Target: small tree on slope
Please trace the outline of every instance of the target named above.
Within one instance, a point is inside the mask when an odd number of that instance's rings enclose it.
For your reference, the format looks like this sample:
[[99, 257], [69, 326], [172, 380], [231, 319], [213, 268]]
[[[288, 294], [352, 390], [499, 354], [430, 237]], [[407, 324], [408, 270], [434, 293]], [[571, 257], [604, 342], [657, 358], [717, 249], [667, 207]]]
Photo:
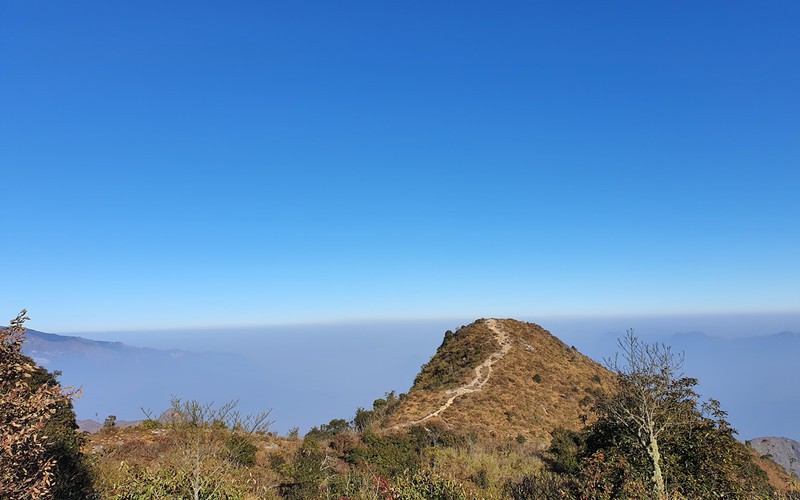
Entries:
[[662, 468], [662, 454], [659, 446], [660, 438], [667, 432], [688, 428], [694, 422], [699, 396], [693, 389], [698, 380], [682, 376], [683, 356], [674, 354], [668, 346], [658, 343], [650, 344], [642, 341], [634, 335], [633, 330], [628, 330], [626, 336], [618, 341], [620, 352], [605, 363], [616, 373], [619, 388], [616, 394], [600, 399], [598, 409], [608, 420], [621, 428], [648, 454], [652, 468], [652, 484], [654, 496], [659, 499], [665, 497], [665, 484]]
[[598, 395], [596, 407], [598, 420], [581, 431], [561, 430], [554, 433], [551, 447], [544, 457], [547, 468], [558, 477], [544, 475], [528, 477], [526, 481], [511, 484], [514, 498], [539, 498], [538, 489], [557, 485], [577, 498], [772, 498], [776, 491], [767, 474], [753, 458], [752, 453], [734, 437], [735, 431], [726, 420], [726, 414], [713, 398], [699, 405], [700, 397], [695, 391], [696, 379], [684, 377], [681, 371], [682, 357], [673, 355], [667, 345], [642, 343], [630, 332], [619, 343], [622, 352], [606, 364], [616, 371], [617, 382], [611, 392]]

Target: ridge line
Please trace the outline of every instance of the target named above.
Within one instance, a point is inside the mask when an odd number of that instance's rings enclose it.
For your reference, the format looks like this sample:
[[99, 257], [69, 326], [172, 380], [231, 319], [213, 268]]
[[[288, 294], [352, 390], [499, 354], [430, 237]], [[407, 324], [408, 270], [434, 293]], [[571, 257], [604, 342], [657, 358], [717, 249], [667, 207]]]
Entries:
[[463, 395], [475, 392], [480, 392], [491, 376], [493, 372], [493, 366], [504, 357], [510, 350], [512, 346], [512, 342], [508, 333], [499, 326], [496, 319], [486, 319], [486, 326], [493, 332], [500, 346], [499, 350], [493, 353], [479, 365], [475, 369], [475, 375], [473, 379], [463, 386], [445, 391], [446, 394], [453, 394], [450, 398], [436, 410], [430, 413], [421, 419], [409, 421], [392, 426], [388, 430], [395, 430], [406, 427], [413, 426], [438, 416], [449, 408], [454, 402], [458, 398]]

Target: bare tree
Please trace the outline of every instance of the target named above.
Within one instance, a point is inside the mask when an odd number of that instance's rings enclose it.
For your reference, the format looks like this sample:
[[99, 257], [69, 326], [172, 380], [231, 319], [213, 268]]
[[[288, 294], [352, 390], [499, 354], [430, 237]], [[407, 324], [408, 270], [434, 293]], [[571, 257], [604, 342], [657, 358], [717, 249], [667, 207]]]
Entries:
[[223, 485], [220, 479], [230, 472], [231, 468], [236, 466], [236, 459], [246, 448], [251, 447], [247, 436], [267, 433], [269, 426], [274, 422], [268, 419], [270, 411], [243, 416], [235, 409], [239, 401], [232, 401], [216, 407], [214, 403], [204, 404], [192, 400], [186, 401], [174, 397], [171, 401], [171, 407], [162, 418], [172, 433], [179, 451], [175, 465], [177, 471], [186, 477], [192, 499], [198, 499], [205, 494], [214, 497], [222, 493], [217, 490]]
[[618, 340], [619, 351], [613, 358], [605, 360], [607, 367], [617, 374], [618, 392], [599, 400], [598, 408], [609, 420], [624, 429], [647, 454], [652, 462], [652, 474], [653, 492], [656, 498], [664, 498], [666, 494], [659, 440], [665, 433], [689, 426], [694, 418], [698, 397], [693, 388], [697, 383], [696, 379], [683, 377], [683, 353], [675, 355], [666, 344], [642, 342], [630, 328], [625, 337]]

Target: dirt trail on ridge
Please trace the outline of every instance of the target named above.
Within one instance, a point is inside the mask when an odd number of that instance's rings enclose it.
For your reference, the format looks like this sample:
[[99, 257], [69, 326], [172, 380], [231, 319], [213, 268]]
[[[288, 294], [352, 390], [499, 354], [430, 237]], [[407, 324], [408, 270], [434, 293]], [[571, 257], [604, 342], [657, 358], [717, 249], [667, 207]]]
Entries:
[[466, 394], [481, 391], [483, 387], [491, 377], [493, 370], [493, 366], [509, 352], [512, 346], [512, 342], [507, 332], [502, 329], [495, 319], [486, 319], [486, 326], [492, 331], [501, 347], [475, 368], [475, 376], [470, 382], [458, 388], [445, 391], [450, 396], [447, 401], [436, 410], [422, 418], [398, 424], [389, 429], [393, 430], [419, 424], [438, 416], [449, 408], [457, 398]]

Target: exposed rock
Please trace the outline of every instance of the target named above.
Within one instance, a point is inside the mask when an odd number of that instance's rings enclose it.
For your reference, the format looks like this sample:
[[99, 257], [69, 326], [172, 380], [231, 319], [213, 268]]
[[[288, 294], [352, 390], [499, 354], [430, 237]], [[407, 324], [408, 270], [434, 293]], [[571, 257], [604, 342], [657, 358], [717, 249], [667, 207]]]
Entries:
[[764, 458], [769, 458], [783, 467], [790, 473], [800, 478], [800, 442], [791, 439], [779, 437], [761, 437], [747, 441], [748, 445]]

